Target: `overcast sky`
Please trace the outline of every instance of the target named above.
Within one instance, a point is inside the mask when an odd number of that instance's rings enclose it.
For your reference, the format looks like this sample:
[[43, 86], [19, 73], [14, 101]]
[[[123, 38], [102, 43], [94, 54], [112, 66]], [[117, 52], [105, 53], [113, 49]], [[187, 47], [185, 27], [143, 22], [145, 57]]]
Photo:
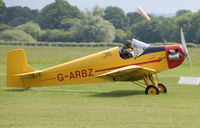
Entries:
[[[83, 10], [83, 11], [87, 9], [91, 10], [95, 5], [97, 5], [103, 8], [107, 7], [108, 6], [116, 6], [122, 8], [126, 13], [129, 12], [136, 11], [136, 9], [139, 5], [140, 6], [148, 13], [155, 13], [159, 14], [166, 13], [174, 13], [179, 10], [181, 9], [185, 9], [190, 10], [194, 12], [198, 11], [200, 8], [200, 0], [67, 0], [71, 5], [76, 6], [81, 10]], [[32, 9], [39, 9], [39, 10], [46, 6], [46, 5], [51, 3], [55, 1], [56, 0], [3, 0], [5, 3], [7, 7], [14, 6], [27, 6]]]

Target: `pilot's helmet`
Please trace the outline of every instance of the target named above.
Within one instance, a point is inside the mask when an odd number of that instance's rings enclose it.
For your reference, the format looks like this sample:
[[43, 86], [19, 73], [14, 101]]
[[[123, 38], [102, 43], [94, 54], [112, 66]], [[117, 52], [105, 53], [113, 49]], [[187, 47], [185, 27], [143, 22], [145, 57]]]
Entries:
[[123, 45], [128, 48], [132, 48], [132, 44], [131, 40], [126, 40], [125, 44]]

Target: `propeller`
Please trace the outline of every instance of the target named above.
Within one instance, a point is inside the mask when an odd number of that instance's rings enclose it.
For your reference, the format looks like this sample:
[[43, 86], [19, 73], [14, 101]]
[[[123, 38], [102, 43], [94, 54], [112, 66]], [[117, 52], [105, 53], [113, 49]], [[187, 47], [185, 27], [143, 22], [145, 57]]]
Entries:
[[187, 57], [187, 58], [189, 65], [191, 71], [191, 62], [189, 54], [185, 40], [184, 33], [183, 34], [183, 30], [181, 27], [181, 41], [184, 51], [184, 56]]

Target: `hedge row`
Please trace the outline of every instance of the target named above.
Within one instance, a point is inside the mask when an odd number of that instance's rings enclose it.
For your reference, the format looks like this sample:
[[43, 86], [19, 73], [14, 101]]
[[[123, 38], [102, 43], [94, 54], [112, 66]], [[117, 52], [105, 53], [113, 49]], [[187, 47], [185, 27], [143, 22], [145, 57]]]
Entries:
[[[64, 42], [66, 43], [60, 42], [25, 42], [27, 43], [23, 42], [9, 41], [0, 41], [0, 45], [9, 45], [26, 46], [37, 46], [54, 47], [114, 47], [118, 46], [121, 47], [124, 45], [121, 43], [113, 43], [107, 42], [109, 43], [105, 42], [99, 43], [92, 42], [88, 43], [84, 43], [68, 42]], [[176, 44], [178, 43], [172, 42], [167, 42], [165, 43], [151, 43], [151, 45], [169, 45]], [[191, 48], [191, 47], [193, 48], [200, 47], [200, 44], [188, 43], [187, 42], [187, 46]]]
[[[167, 42], [163, 43], [159, 42], [160, 43], [151, 43], [151, 45], [170, 45], [179, 44], [181, 43], [171, 42]], [[188, 43], [187, 42], [187, 47], [192, 48], [200, 48], [200, 44]]]
[[0, 41], [0, 45], [12, 45], [27, 46], [39, 46], [54, 47], [113, 47], [120, 46], [121, 48], [122, 44], [120, 43], [96, 43], [92, 42], [88, 43], [76, 43], [74, 42], [70, 43], [72, 42], [68, 43], [70, 42], [65, 43], [61, 42], [33, 42], [35, 43], [29, 42], [26, 43], [22, 42], [10, 42]]

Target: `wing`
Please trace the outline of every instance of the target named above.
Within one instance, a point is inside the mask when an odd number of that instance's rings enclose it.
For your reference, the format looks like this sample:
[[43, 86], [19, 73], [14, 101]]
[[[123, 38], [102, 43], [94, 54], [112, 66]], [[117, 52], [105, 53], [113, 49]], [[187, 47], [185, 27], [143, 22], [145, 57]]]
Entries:
[[142, 79], [144, 76], [144, 75], [148, 76], [155, 73], [156, 71], [152, 69], [142, 67], [135, 65], [131, 66], [128, 66], [114, 70], [110, 72], [108, 72], [104, 74], [97, 76], [97, 78], [105, 79], [111, 81], [134, 81]]

